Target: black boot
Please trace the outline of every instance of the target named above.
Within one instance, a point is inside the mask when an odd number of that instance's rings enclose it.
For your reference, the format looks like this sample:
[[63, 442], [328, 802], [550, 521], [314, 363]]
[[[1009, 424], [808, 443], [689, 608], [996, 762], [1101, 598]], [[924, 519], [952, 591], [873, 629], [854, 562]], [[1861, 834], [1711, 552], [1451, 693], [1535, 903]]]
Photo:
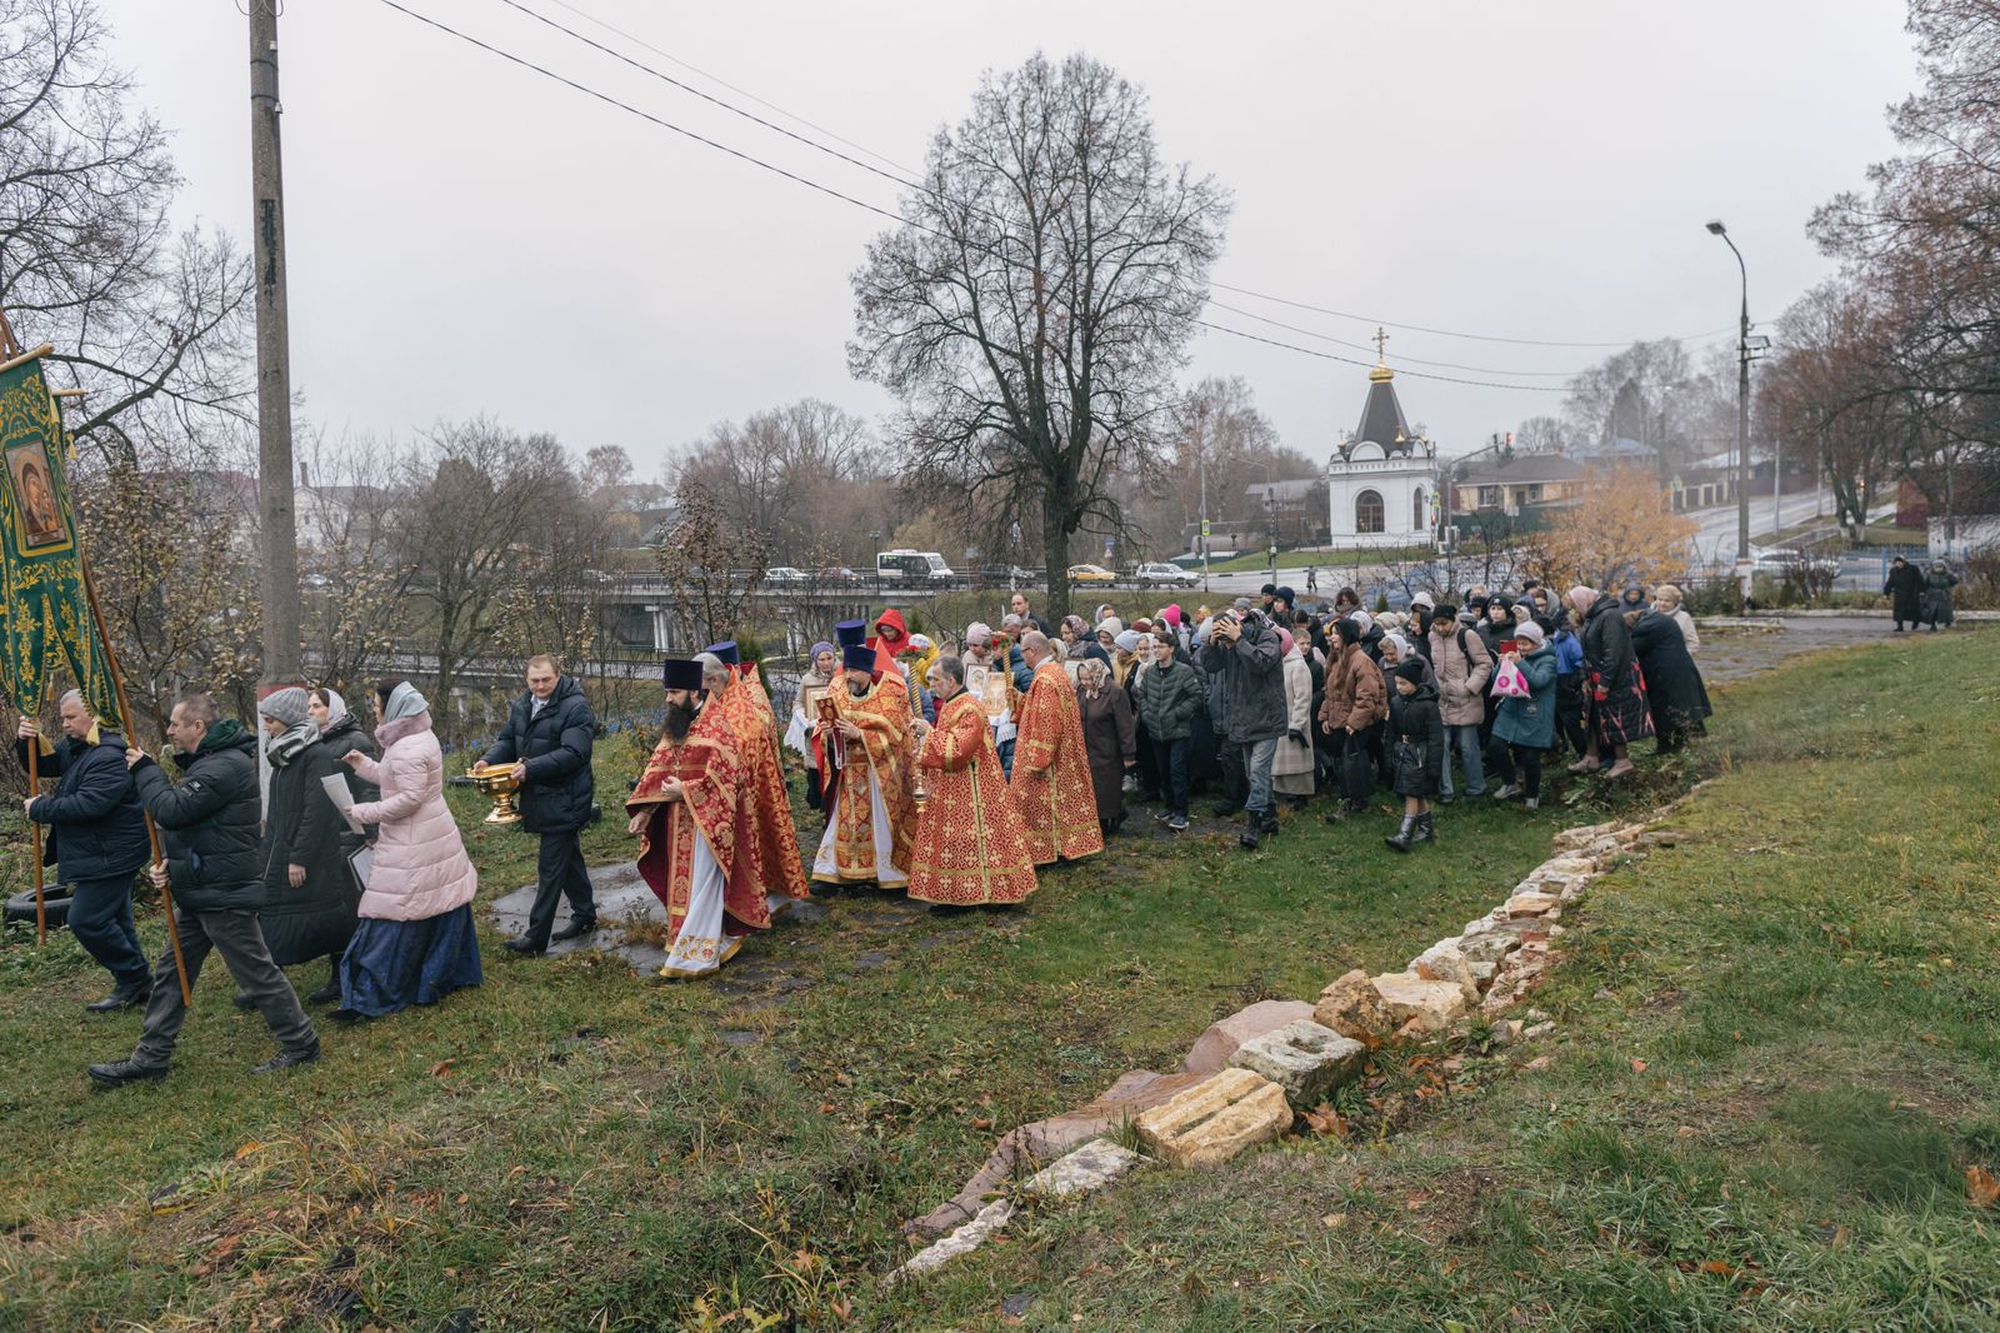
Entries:
[[552, 942], [565, 941], [593, 933], [597, 928], [595, 917], [586, 919], [572, 919], [568, 925], [553, 932], [550, 938]]
[[88, 1075], [100, 1086], [115, 1087], [142, 1081], [160, 1081], [167, 1077], [168, 1067], [164, 1065], [146, 1065], [131, 1059], [105, 1064], [93, 1065], [88, 1068]]
[[342, 989], [339, 972], [339, 960], [332, 960], [327, 983], [305, 996], [306, 1002], [312, 1004], [325, 1004], [339, 1001], [342, 997]]
[[1434, 842], [1436, 838], [1434, 820], [1434, 814], [1427, 812], [1418, 817], [1416, 828], [1413, 835], [1409, 840], [1411, 845], [1422, 843]]
[[1245, 830], [1240, 837], [1240, 845], [1246, 849], [1255, 850], [1261, 845], [1261, 821], [1258, 813], [1253, 811], [1249, 813]]
[[143, 981], [135, 983], [120, 983], [110, 996], [84, 1006], [87, 1013], [107, 1013], [145, 1006], [150, 1000], [152, 985], [150, 976]]
[[1385, 838], [1386, 844], [1392, 849], [1406, 854], [1410, 849], [1419, 817], [1406, 815], [1403, 819], [1399, 833]]
[[1275, 808], [1261, 812], [1260, 821], [1260, 832], [1266, 835], [1274, 835], [1280, 832], [1280, 825]]

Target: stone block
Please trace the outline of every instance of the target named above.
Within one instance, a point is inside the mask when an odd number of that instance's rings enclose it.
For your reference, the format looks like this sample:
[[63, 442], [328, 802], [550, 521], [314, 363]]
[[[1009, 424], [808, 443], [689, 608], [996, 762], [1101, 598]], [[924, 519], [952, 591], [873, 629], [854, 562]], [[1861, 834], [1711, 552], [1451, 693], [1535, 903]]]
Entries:
[[1514, 894], [1507, 902], [1506, 909], [1510, 918], [1542, 917], [1558, 909], [1560, 901], [1558, 895], [1536, 891], [1526, 891]]
[[1395, 1027], [1396, 1021], [1387, 1011], [1365, 972], [1356, 968], [1324, 988], [1312, 1016], [1317, 1023], [1339, 1034], [1358, 1041], [1372, 1049]]
[[1184, 1061], [1184, 1071], [1193, 1074], [1213, 1074], [1228, 1066], [1230, 1058], [1244, 1042], [1296, 1021], [1313, 1018], [1314, 1006], [1301, 1001], [1268, 1000], [1252, 1004], [1210, 1026], [1197, 1041]]
[[1476, 1004], [1480, 996], [1479, 986], [1466, 958], [1454, 941], [1440, 941], [1412, 962], [1408, 971], [1425, 980], [1449, 982], [1460, 986], [1469, 1004]]
[[934, 1271], [950, 1260], [973, 1251], [1004, 1228], [1013, 1215], [1013, 1203], [1003, 1199], [987, 1205], [969, 1221], [927, 1247], [884, 1278], [885, 1285], [892, 1285]]
[[1247, 1041], [1231, 1056], [1231, 1065], [1260, 1075], [1280, 1085], [1291, 1104], [1299, 1110], [1311, 1110], [1330, 1099], [1337, 1088], [1357, 1077], [1367, 1059], [1367, 1048], [1360, 1042], [1306, 1018]]
[[1181, 1167], [1211, 1166], [1227, 1162], [1253, 1146], [1276, 1140], [1293, 1123], [1293, 1112], [1280, 1085], [1246, 1069], [1227, 1069], [1142, 1114], [1136, 1122], [1143, 1141], [1162, 1159]]
[[1467, 1000], [1461, 986], [1456, 983], [1426, 980], [1409, 973], [1393, 973], [1374, 977], [1371, 982], [1392, 1018], [1400, 1023], [1414, 1023], [1427, 1033], [1444, 1031], [1467, 1008]]
[[1098, 1138], [1086, 1143], [1028, 1179], [1022, 1186], [1023, 1195], [1033, 1199], [1048, 1200], [1068, 1198], [1092, 1192], [1106, 1187], [1145, 1161], [1143, 1157], [1104, 1138]]
[[1460, 951], [1470, 965], [1497, 963], [1521, 946], [1520, 935], [1512, 932], [1491, 932], [1461, 940]]

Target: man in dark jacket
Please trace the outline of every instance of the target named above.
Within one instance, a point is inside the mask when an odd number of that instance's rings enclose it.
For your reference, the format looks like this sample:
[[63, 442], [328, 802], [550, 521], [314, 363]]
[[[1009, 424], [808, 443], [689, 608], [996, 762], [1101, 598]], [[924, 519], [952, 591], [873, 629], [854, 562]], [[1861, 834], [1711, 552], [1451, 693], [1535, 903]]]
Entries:
[[85, 1006], [89, 1012], [111, 1012], [144, 1004], [151, 993], [151, 971], [135, 928], [131, 902], [132, 881], [148, 860], [148, 833], [124, 758], [126, 742], [117, 732], [101, 728], [77, 690], [63, 695], [59, 707], [64, 740], [52, 749], [41, 737], [36, 721], [25, 717], [19, 723], [17, 747], [25, 767], [29, 744], [40, 747], [39, 774], [59, 779], [54, 795], [31, 794], [26, 803], [27, 819], [50, 827], [43, 863], [58, 865], [58, 880], [71, 886], [72, 896], [67, 920], [72, 935], [115, 980], [113, 995]]
[[[171, 884], [190, 991], [211, 948], [219, 953], [241, 990], [249, 994], [280, 1045], [280, 1054], [252, 1070], [262, 1075], [317, 1061], [319, 1041], [290, 983], [270, 957], [256, 914], [263, 898], [257, 741], [234, 719], [223, 719], [212, 695], [188, 695], [174, 709], [167, 730], [183, 780], [171, 785], [159, 765], [137, 748], [125, 756], [141, 803], [165, 835], [167, 861], [149, 872], [157, 885]], [[129, 1059], [90, 1067], [89, 1075], [104, 1087], [165, 1078], [185, 1012], [172, 950], [168, 949], [157, 964], [140, 1042]]]
[[1206, 690], [1196, 670], [1179, 659], [1171, 640], [1161, 640], [1155, 648], [1139, 696], [1141, 718], [1154, 750], [1167, 800], [1165, 810], [1156, 816], [1177, 832], [1187, 829], [1190, 782], [1190, 752], [1197, 716], [1207, 708]]
[[1227, 740], [1242, 752], [1248, 782], [1247, 827], [1240, 840], [1246, 848], [1256, 848], [1263, 834], [1277, 832], [1273, 793], [1273, 765], [1279, 740], [1287, 734], [1288, 714], [1282, 674], [1282, 649], [1276, 633], [1256, 610], [1242, 610], [1220, 616], [1200, 659], [1204, 669], [1221, 680], [1227, 715]]
[[[590, 822], [595, 785], [590, 761], [598, 723], [577, 681], [559, 673], [554, 658], [540, 654], [529, 661], [526, 673], [528, 692], [513, 705], [506, 728], [474, 771], [510, 764], [521, 789], [517, 798], [522, 830], [541, 835], [537, 892], [526, 933], [505, 946], [516, 954], [541, 954], [550, 942], [580, 937], [596, 930], [596, 906], [580, 843], [580, 831]], [[570, 923], [561, 930], [552, 932], [558, 902], [565, 897], [570, 905]]]

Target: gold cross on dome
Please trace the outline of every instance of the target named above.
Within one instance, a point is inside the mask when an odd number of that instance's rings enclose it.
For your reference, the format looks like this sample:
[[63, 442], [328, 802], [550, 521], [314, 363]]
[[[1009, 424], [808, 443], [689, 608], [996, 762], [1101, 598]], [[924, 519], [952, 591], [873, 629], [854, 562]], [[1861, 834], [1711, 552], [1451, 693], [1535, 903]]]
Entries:
[[1378, 364], [1386, 366], [1386, 342], [1390, 339], [1382, 327], [1378, 326], [1377, 333], [1374, 338], [1378, 348]]

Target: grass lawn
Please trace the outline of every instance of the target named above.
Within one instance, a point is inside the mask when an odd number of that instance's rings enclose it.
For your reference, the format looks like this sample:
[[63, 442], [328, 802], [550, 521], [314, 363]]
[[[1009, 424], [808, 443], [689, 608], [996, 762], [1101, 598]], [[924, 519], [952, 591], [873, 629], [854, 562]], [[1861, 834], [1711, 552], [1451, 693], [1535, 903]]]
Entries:
[[[1704, 759], [1730, 771], [1683, 819], [1690, 841], [1602, 882], [1565, 942], [1572, 956], [1535, 1002], [1559, 1019], [1555, 1040], [1451, 1071], [1388, 1056], [1353, 1114], [1356, 1141], [1306, 1140], [1209, 1174], [1145, 1176], [1087, 1205], [1018, 1222], [1015, 1236], [921, 1287], [883, 1293], [877, 1278], [911, 1252], [900, 1225], [950, 1197], [1010, 1125], [1086, 1102], [1127, 1068], [1173, 1069], [1203, 1025], [1253, 999], [1311, 995], [1347, 967], [1390, 968], [1500, 899], [1563, 825], [1605, 817], [1595, 793], [1542, 810], [1446, 807], [1438, 852], [1400, 859], [1381, 845], [1390, 817], [1327, 828], [1309, 813], [1256, 855], [1242, 853], [1222, 826], [1172, 842], [1146, 818], [1106, 856], [1052, 873], [1024, 913], [936, 918], [868, 897], [832, 898], [824, 922], [780, 925], [707, 984], [653, 984], [606, 960], [514, 961], [488, 933], [485, 989], [360, 1030], [329, 1030], [320, 1067], [267, 1083], [246, 1073], [270, 1048], [259, 1018], [233, 1011], [220, 969], [204, 978], [173, 1074], [163, 1085], [93, 1093], [81, 1066], [126, 1051], [138, 1020], [81, 1015], [104, 980], [65, 936], [40, 951], [17, 929], [0, 958], [0, 1327], [317, 1327], [345, 1319], [392, 1329], [754, 1327], [751, 1310], [801, 1327], [998, 1328], [1004, 1301], [1032, 1328], [1492, 1327], [1518, 1316], [1558, 1326], [1708, 1327], [1753, 1320], [1827, 1328], [1990, 1320], [1973, 1301], [2000, 1288], [1991, 1224], [1959, 1201], [1963, 1160], [2000, 1151], [1992, 860], [1995, 718], [1989, 639], [1972, 633], [1817, 659], [1732, 692]], [[488, 899], [528, 878], [533, 844], [502, 834], [473, 844]], [[1644, 796], [1655, 800], [1692, 776], [1681, 764], [1650, 770]], [[606, 746], [600, 791], [621, 790], [631, 753]], [[591, 833], [593, 860], [630, 854], [615, 827]], [[1510, 1067], [1546, 1051], [1548, 1069]]]

